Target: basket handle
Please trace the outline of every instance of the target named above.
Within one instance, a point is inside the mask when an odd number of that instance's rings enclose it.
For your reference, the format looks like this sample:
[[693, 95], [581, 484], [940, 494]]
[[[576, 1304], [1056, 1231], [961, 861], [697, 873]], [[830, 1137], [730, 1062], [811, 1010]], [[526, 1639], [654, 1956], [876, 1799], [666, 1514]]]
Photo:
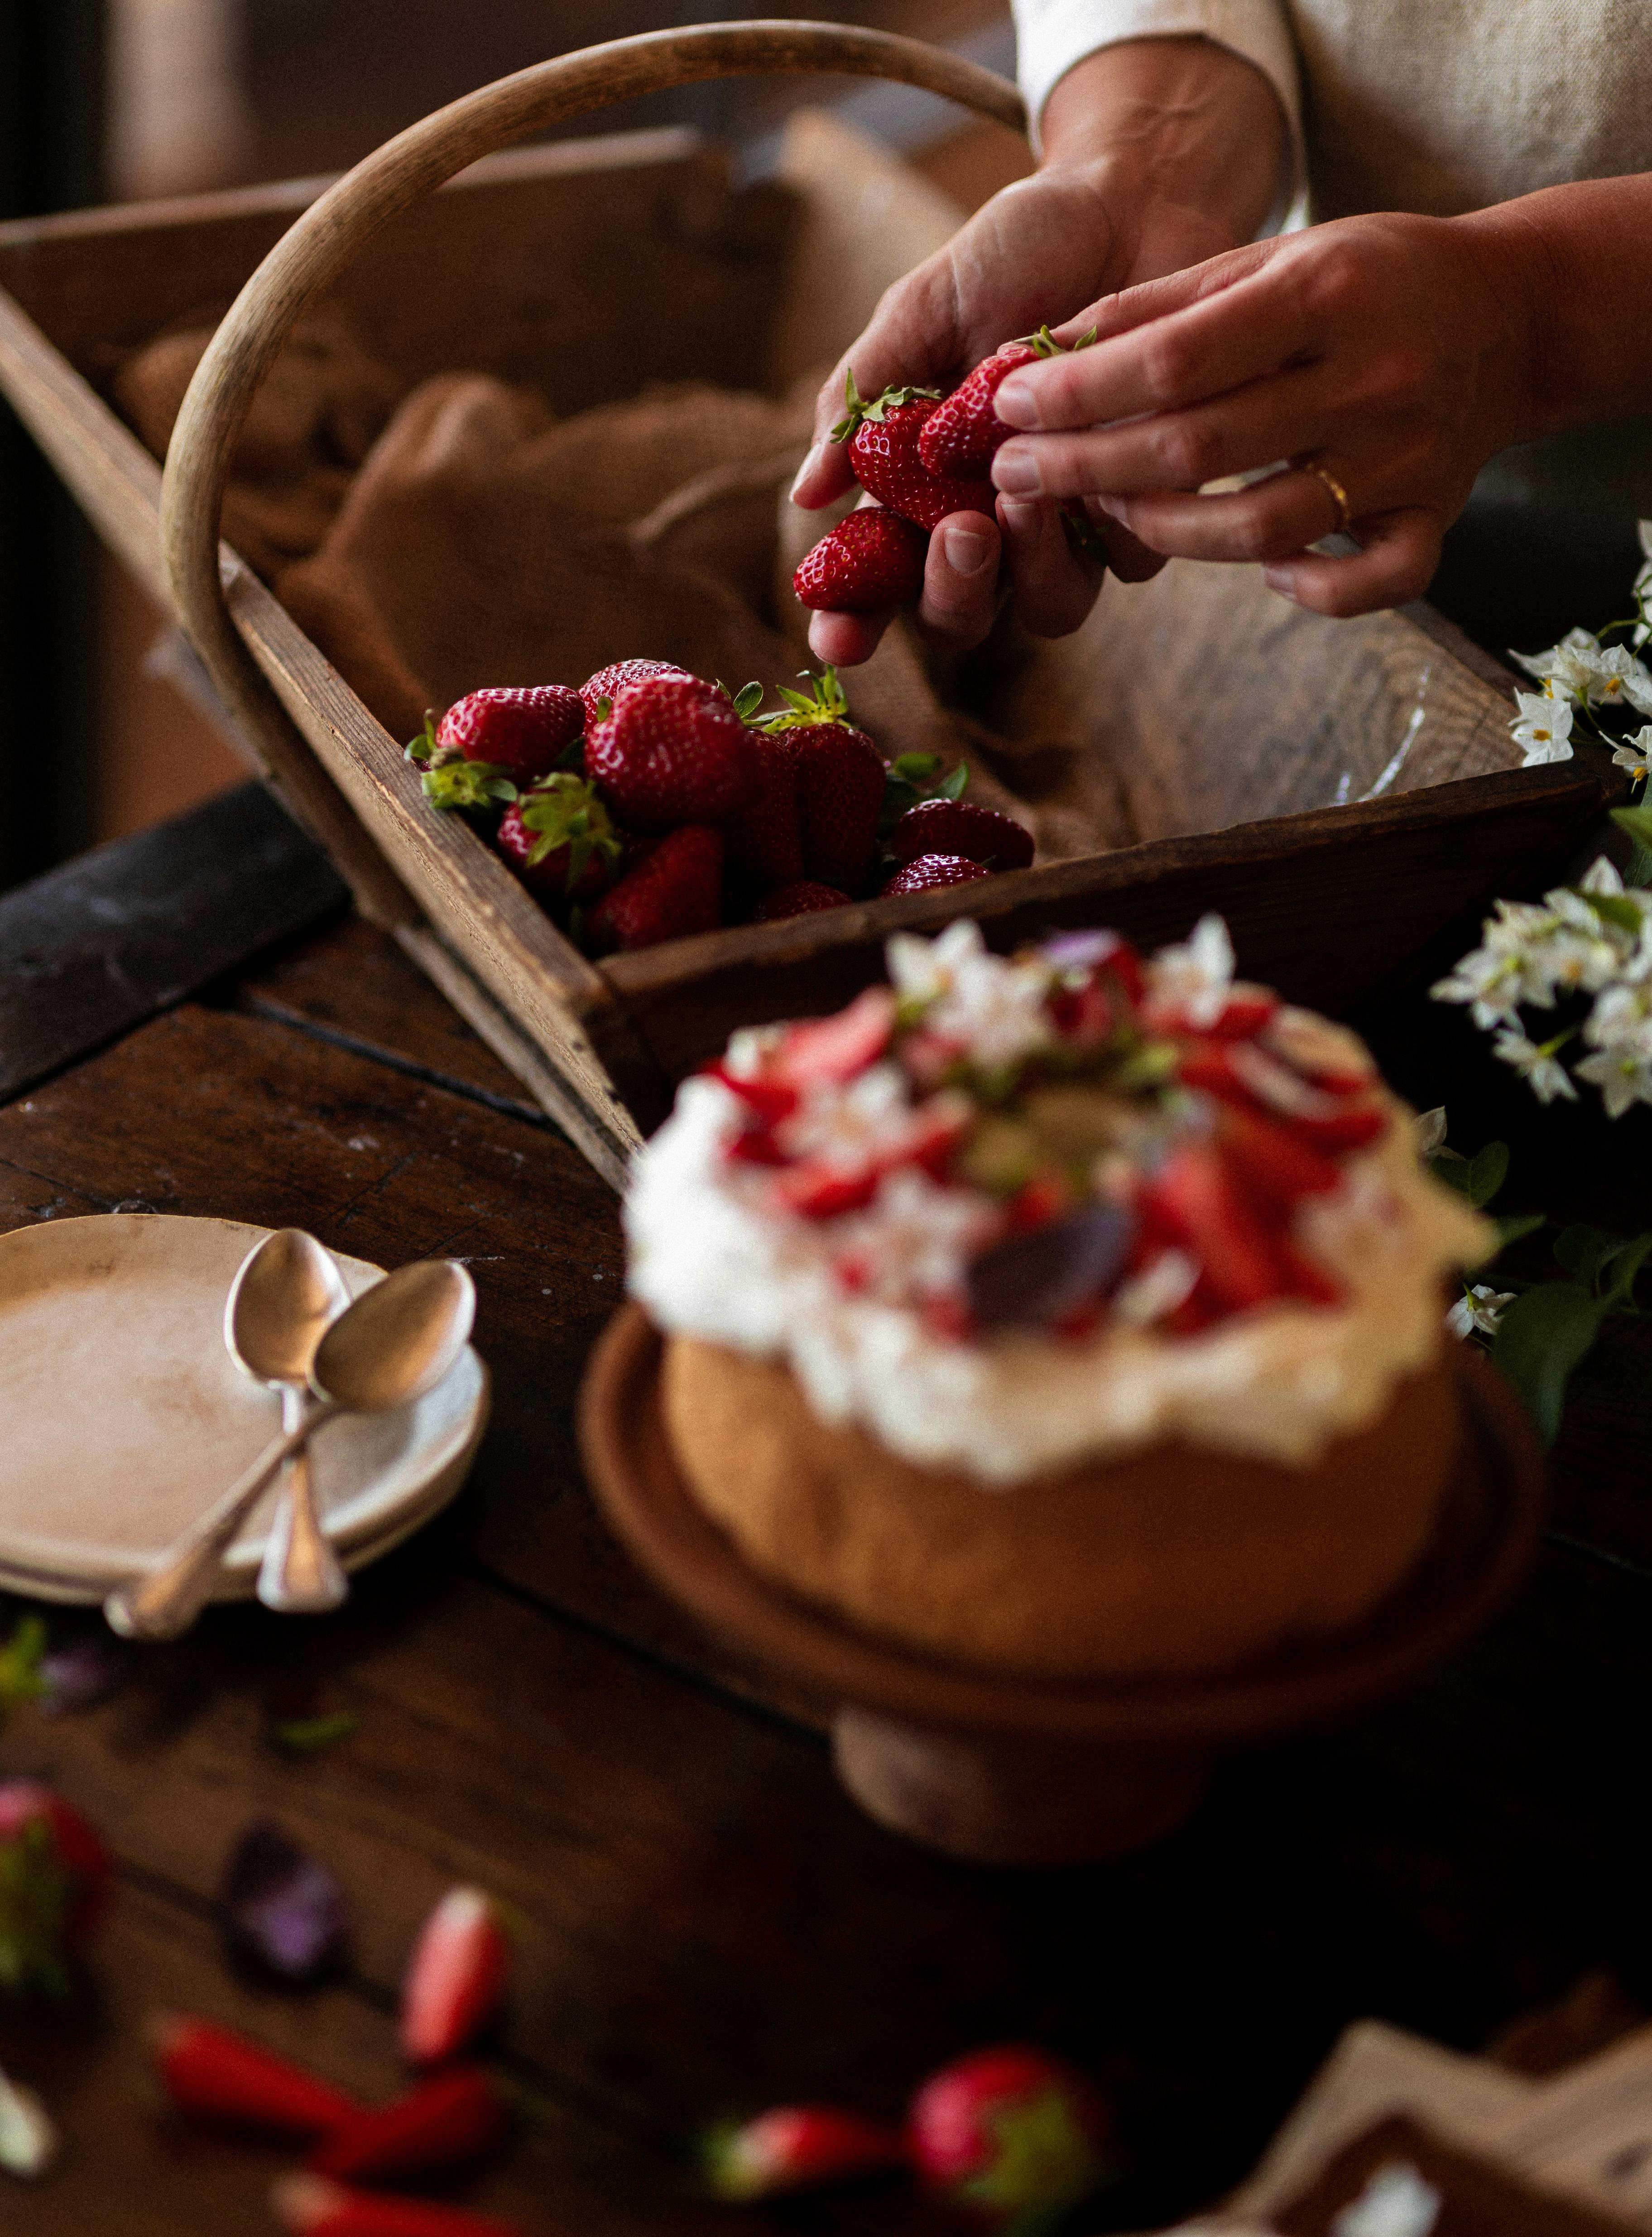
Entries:
[[248, 280], [215, 333], [188, 387], [168, 449], [161, 498], [161, 544], [178, 615], [221, 694], [294, 790], [313, 787], [320, 772], [234, 626], [225, 601], [219, 548], [223, 502], [233, 452], [256, 392], [307, 304], [351, 262], [378, 228], [478, 159], [555, 124], [632, 97], [721, 76], [787, 72], [852, 75], [892, 80], [927, 89], [1019, 129], [1026, 121], [1020, 95], [1008, 81], [966, 60], [905, 36], [832, 23], [772, 20], [694, 26], [635, 36], [562, 56], [481, 88], [400, 133], [343, 176], [293, 224]]

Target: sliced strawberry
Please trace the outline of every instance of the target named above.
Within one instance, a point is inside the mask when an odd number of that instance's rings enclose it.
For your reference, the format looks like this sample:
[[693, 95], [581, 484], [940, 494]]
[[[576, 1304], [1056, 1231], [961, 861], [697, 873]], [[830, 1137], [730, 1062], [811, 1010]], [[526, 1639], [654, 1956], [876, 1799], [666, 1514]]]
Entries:
[[1274, 1243], [1234, 1185], [1213, 1147], [1192, 1143], [1175, 1150], [1146, 1182], [1142, 1197], [1157, 1224], [1200, 1260], [1206, 1278], [1224, 1306], [1237, 1312], [1287, 1294], [1291, 1283]]
[[1237, 1102], [1226, 1102], [1218, 1118], [1217, 1135], [1224, 1158], [1234, 1170], [1247, 1192], [1265, 1205], [1287, 1211], [1303, 1198], [1330, 1192], [1339, 1185], [1342, 1175], [1336, 1161], [1287, 1128]]
[[401, 1988], [400, 2037], [405, 2054], [414, 2063], [428, 2063], [448, 2058], [467, 2045], [491, 2015], [503, 1995], [512, 1957], [512, 1936], [504, 1913], [488, 1894], [473, 1886], [457, 1886], [444, 1896], [419, 1930]]
[[1159, 1000], [1146, 1003], [1143, 1013], [1144, 1022], [1154, 1033], [1186, 1034], [1221, 1040], [1251, 1039], [1264, 1030], [1281, 1006], [1278, 997], [1269, 989], [1246, 982], [1236, 982], [1228, 991], [1224, 1006], [1214, 1020], [1194, 1020], [1185, 1004]]
[[329, 2134], [365, 2110], [354, 2099], [234, 2032], [199, 2017], [160, 2016], [150, 2024], [149, 2037], [160, 2076], [174, 2105], [194, 2116], [269, 2133], [306, 2139]]
[[706, 2140], [704, 2160], [713, 2188], [722, 2197], [745, 2201], [905, 2166], [906, 2147], [900, 2132], [855, 2113], [828, 2106], [780, 2107], [740, 2126], [718, 2128]]
[[922, 530], [882, 506], [869, 506], [850, 513], [813, 547], [794, 571], [793, 590], [801, 604], [813, 610], [879, 613], [916, 604], [922, 592], [928, 541]]
[[438, 2204], [352, 2190], [317, 2174], [306, 2174], [286, 2178], [277, 2184], [270, 2200], [278, 2221], [297, 2237], [524, 2237], [520, 2225]]
[[424, 2082], [387, 2107], [359, 2109], [332, 2130], [311, 2155], [308, 2164], [313, 2172], [336, 2180], [374, 2183], [414, 2177], [468, 2163], [500, 2142], [510, 2125], [509, 2109], [495, 2080], [481, 2067], [458, 2067]]
[[1112, 2172], [1109, 2148], [1111, 2124], [1108, 2108], [1088, 2081], [1070, 2065], [1031, 2047], [1015, 2045], [983, 2051], [957, 2061], [926, 2081], [912, 2104], [907, 2133], [913, 2160], [925, 2183], [967, 2212], [997, 2227], [1018, 2230], [1050, 2224], [1092, 2193]]
[[587, 943], [594, 954], [630, 950], [714, 929], [722, 922], [721, 887], [723, 841], [718, 830], [690, 824], [668, 834], [602, 899], [586, 921]]
[[869, 1165], [847, 1170], [823, 1160], [806, 1160], [778, 1172], [773, 1186], [773, 1200], [782, 1209], [810, 1219], [824, 1221], [865, 1208], [875, 1194], [881, 1177], [877, 1166]]
[[843, 1010], [827, 1018], [801, 1021], [787, 1028], [767, 1069], [768, 1075], [799, 1091], [823, 1083], [844, 1084], [854, 1079], [885, 1052], [893, 1032], [897, 1006], [895, 995], [885, 986], [868, 987]]

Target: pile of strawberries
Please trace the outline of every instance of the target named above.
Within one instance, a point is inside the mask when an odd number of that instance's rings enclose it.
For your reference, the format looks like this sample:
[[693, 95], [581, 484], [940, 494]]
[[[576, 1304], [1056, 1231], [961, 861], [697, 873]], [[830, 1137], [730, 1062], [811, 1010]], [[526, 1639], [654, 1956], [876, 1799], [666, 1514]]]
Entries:
[[[964, 511], [996, 518], [997, 492], [989, 477], [995, 452], [1016, 432], [997, 416], [994, 399], [1010, 372], [1064, 352], [1046, 325], [1034, 335], [1010, 341], [973, 369], [948, 397], [934, 387], [892, 386], [870, 403], [860, 396], [852, 371], [846, 376], [846, 412], [830, 434], [833, 444], [848, 444], [851, 470], [873, 504], [849, 514], [807, 553], [794, 574], [794, 588], [800, 603], [810, 609], [858, 613], [884, 613], [916, 602], [921, 593], [929, 535], [947, 518]], [[1063, 509], [1070, 540], [1104, 563], [1105, 549], [1081, 505]], [[1081, 350], [1095, 340], [1094, 329], [1072, 346]]]
[[[1295, 1240], [1299, 1207], [1339, 1187], [1346, 1158], [1382, 1138], [1390, 1122], [1373, 1066], [1350, 1037], [1243, 980], [1181, 991], [1168, 955], [1149, 960], [1109, 931], [1063, 935], [1011, 960], [986, 954], [975, 926], [962, 923], [923, 950], [957, 952], [934, 982], [871, 987], [836, 1016], [746, 1033], [706, 1071], [737, 1099], [743, 1119], [724, 1151], [773, 1211], [820, 1224], [832, 1269], [843, 1289], [910, 1304], [935, 1334], [962, 1342], [1017, 1325], [1083, 1340], [1114, 1312], [1175, 1336], [1191, 1336], [1279, 1299], [1336, 1306], [1342, 1290]], [[933, 1251], [929, 1289], [911, 1292], [910, 1244], [888, 1193], [909, 1175], [948, 1192], [971, 1217], [970, 1239], [953, 1274]], [[1008, 1061], [991, 1046], [1011, 1008], [1023, 1021], [1018, 1053]]]
[[941, 775], [938, 757], [913, 754], [889, 764], [870, 736], [853, 725], [831, 669], [764, 714], [762, 687], [750, 683], [736, 696], [667, 663], [635, 658], [601, 670], [576, 690], [559, 685], [477, 690], [461, 699], [407, 748], [433, 805], [462, 813], [484, 830], [514, 872], [592, 955], [633, 949], [742, 921], [771, 922], [879, 895], [911, 894], [1030, 865], [1034, 841], [1013, 819], [962, 799], [967, 766]]

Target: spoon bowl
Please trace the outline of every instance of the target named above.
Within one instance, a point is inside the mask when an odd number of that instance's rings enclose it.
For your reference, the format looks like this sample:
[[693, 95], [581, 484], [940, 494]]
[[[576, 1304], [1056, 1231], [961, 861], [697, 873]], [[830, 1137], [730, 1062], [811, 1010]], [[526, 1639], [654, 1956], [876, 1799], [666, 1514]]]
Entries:
[[287, 1229], [273, 1233], [252, 1252], [238, 1273], [225, 1307], [226, 1346], [239, 1366], [253, 1379], [267, 1384], [307, 1384], [316, 1352], [329, 1327], [350, 1306], [350, 1294], [332, 1254], [304, 1231]]
[[315, 1353], [309, 1380], [317, 1396], [342, 1410], [378, 1414], [410, 1404], [438, 1386], [456, 1363], [472, 1330], [476, 1303], [474, 1285], [466, 1268], [453, 1261], [425, 1261], [400, 1269], [363, 1294], [325, 1333]]

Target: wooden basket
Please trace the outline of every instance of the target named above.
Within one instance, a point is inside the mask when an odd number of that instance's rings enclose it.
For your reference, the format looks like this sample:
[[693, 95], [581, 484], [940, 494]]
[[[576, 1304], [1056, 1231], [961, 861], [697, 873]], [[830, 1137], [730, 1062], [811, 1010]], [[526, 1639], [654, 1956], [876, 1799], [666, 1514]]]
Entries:
[[[405, 370], [433, 373], [460, 308], [519, 322], [527, 267], [583, 224], [660, 265], [661, 196], [684, 207], [731, 195], [717, 159], [683, 134], [633, 135], [497, 155], [518, 140], [622, 99], [714, 76], [781, 71], [857, 75], [904, 81], [1018, 127], [1023, 110], [1012, 85], [953, 56], [893, 36], [824, 23], [710, 24], [623, 40], [563, 56], [477, 91], [400, 135], [323, 193], [302, 185], [0, 228], [0, 384], [119, 555], [174, 608], [237, 724], [284, 800], [332, 853], [365, 912], [390, 929], [611, 1180], [668, 1105], [674, 1084], [744, 1024], [837, 1005], [876, 975], [892, 929], [936, 929], [966, 910], [1000, 947], [1059, 927], [1111, 922], [1147, 940], [1177, 936], [1208, 907], [1228, 916], [1247, 970], [1334, 1012], [1403, 969], [1440, 928], [1498, 886], [1520, 891], [1579, 843], [1613, 789], [1601, 761], [1484, 775], [1260, 822], [1267, 791], [1226, 792], [1199, 813], [1222, 825], [907, 901], [876, 901], [780, 925], [734, 928], [594, 963], [582, 957], [463, 821], [431, 814], [395, 741], [219, 534], [230, 458], [255, 393], [304, 309], [328, 287], [390, 318]], [[1286, 637], [1247, 650], [1233, 629], [1196, 715], [1186, 696], [1218, 640], [1188, 629], [1155, 590], [1120, 616], [1172, 643], [1145, 683], [1122, 619], [1118, 693], [1135, 723], [1241, 731], [1255, 749], [1245, 769], [1287, 755], [1304, 723], [1344, 724], [1376, 767], [1423, 722], [1419, 677], [1446, 770], [1507, 726], [1507, 680], [1426, 610], [1342, 625], [1293, 616]], [[754, 277], [773, 287], [777, 236], [701, 255], [691, 224], [669, 239], [669, 278], [694, 332], [667, 337], [658, 366], [578, 340], [618, 389], [682, 367], [739, 386], [750, 376], [707, 338], [731, 328]], [[114, 353], [145, 341], [206, 295], [237, 286], [260, 255], [200, 366], [176, 426], [164, 477], [96, 392]], [[847, 343], [891, 269], [877, 214], [820, 164], [793, 185], [817, 221], [813, 257], [844, 274], [833, 351]], [[536, 337], [542, 359], [576, 345], [552, 327]]]

